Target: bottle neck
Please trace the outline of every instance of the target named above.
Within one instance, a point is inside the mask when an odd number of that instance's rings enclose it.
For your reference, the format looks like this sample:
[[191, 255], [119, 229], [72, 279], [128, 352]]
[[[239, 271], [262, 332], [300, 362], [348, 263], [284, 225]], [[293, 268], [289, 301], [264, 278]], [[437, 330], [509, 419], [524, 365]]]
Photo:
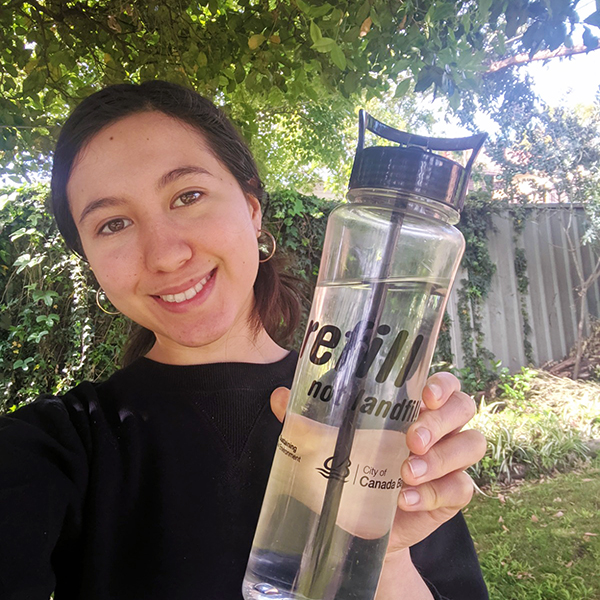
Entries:
[[408, 192], [379, 188], [357, 188], [348, 191], [347, 198], [352, 203], [395, 209], [413, 213], [428, 218], [440, 220], [451, 225], [458, 223], [460, 219], [460, 213], [454, 208], [441, 202]]

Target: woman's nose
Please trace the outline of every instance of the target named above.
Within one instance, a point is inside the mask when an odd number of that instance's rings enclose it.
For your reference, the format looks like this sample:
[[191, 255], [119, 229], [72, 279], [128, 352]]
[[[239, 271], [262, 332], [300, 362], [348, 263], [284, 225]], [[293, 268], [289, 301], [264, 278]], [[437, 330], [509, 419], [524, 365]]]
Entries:
[[171, 272], [176, 270], [182, 266], [191, 258], [193, 253], [191, 245], [187, 241], [181, 233], [181, 231], [172, 224], [159, 224], [147, 229], [144, 233], [144, 239], [143, 243], [146, 266], [150, 271], [157, 272]]

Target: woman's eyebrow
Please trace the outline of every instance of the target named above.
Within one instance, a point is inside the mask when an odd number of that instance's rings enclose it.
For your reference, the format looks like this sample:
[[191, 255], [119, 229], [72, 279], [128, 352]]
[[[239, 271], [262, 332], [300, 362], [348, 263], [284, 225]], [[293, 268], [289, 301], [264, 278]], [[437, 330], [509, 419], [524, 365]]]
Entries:
[[86, 218], [93, 212], [102, 208], [119, 206], [125, 204], [125, 201], [114, 197], [105, 197], [93, 201], [88, 204], [83, 210], [79, 218], [78, 223], [81, 225], [85, 218]]
[[201, 167], [195, 166], [182, 166], [174, 169], [168, 172], [161, 177], [157, 184], [157, 191], [165, 187], [165, 186], [179, 178], [189, 174], [199, 174], [212, 175], [209, 171]]

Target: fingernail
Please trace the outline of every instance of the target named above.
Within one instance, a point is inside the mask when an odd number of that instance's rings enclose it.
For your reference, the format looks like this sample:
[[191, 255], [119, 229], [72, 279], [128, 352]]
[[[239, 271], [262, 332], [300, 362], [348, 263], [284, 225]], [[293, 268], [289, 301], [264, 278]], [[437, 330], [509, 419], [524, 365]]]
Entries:
[[421, 459], [417, 458], [411, 458], [408, 462], [409, 466], [414, 477], [417, 478], [423, 476], [427, 471], [428, 466], [426, 462]]
[[417, 504], [420, 500], [420, 493], [413, 489], [402, 491], [405, 503], [410, 506]]
[[434, 396], [435, 400], [440, 400], [442, 396], [443, 391], [441, 387], [434, 383], [432, 383], [427, 385], [432, 395]]
[[417, 428], [416, 433], [420, 439], [424, 447], [428, 447], [427, 446], [431, 440], [431, 432], [428, 430], [424, 428]]

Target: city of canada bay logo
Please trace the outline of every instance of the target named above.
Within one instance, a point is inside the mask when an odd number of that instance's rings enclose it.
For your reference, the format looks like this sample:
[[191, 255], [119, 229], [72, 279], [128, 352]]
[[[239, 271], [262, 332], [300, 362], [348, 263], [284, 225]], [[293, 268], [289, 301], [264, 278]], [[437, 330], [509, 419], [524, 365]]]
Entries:
[[335, 455], [324, 460], [323, 467], [315, 469], [325, 478], [328, 479], [333, 479], [345, 483], [350, 474], [351, 461], [347, 458], [338, 459], [338, 461], [334, 464]]

